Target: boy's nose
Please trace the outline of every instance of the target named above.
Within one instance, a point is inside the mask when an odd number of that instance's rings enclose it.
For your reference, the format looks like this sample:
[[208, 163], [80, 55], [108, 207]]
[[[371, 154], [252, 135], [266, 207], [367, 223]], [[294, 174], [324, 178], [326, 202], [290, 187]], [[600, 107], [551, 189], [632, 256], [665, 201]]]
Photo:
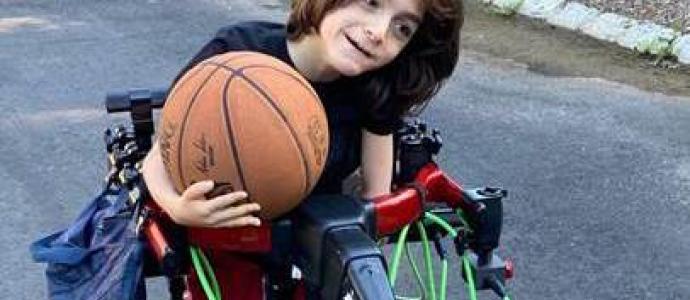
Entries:
[[372, 30], [371, 29], [367, 29], [365, 30], [366, 36], [369, 40], [371, 42], [376, 45], [380, 44], [382, 41], [380, 34], [376, 33]]
[[387, 31], [389, 22], [383, 18], [379, 18], [379, 19], [371, 23], [365, 28], [365, 32], [366, 36], [372, 43], [377, 45], [382, 43]]

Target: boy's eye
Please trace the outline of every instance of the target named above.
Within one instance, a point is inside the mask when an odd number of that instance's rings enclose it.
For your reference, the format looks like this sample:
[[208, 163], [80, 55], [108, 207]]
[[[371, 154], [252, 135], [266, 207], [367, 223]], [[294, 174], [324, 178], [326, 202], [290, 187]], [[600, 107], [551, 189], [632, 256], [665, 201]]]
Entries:
[[379, 1], [377, 0], [363, 0], [363, 1], [367, 6], [374, 7], [378, 7], [379, 5]]
[[413, 34], [415, 29], [411, 26], [407, 24], [401, 23], [403, 24], [398, 24], [395, 26], [395, 30], [399, 37], [405, 38], [406, 39], [410, 38]]
[[405, 36], [410, 36], [412, 32], [410, 28], [408, 26], [404, 25], [399, 25], [399, 32]]

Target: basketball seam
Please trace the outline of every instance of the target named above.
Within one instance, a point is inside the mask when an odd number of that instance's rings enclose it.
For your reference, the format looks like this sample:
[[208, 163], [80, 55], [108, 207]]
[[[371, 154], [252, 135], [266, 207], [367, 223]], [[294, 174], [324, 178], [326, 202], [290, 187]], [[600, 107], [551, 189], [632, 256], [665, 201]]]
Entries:
[[[230, 119], [228, 105], [227, 106], [228, 89], [232, 80], [236, 76], [233, 72], [227, 80], [223, 89], [222, 106], [223, 114], [223, 118], [225, 122], [228, 134], [231, 138], [225, 140], [230, 140], [230, 145], [233, 151], [233, 157], [235, 161], [235, 165], [239, 175], [241, 184], [242, 185], [241, 189], [246, 190], [247, 188], [244, 173], [240, 159], [238, 154], [239, 148], [236, 142], [232, 126], [232, 122]], [[250, 194], [246, 200], [252, 202]]]
[[[305, 84], [301, 78], [283, 70], [271, 66], [259, 65], [248, 65], [239, 69], [242, 71], [252, 68], [257, 68], [255, 69], [263, 68], [267, 68], [283, 74], [288, 76], [292, 78], [300, 84], [304, 88], [310, 91], [315, 98], [319, 100], [317, 102], [320, 108], [323, 115], [326, 115], [325, 109], [319, 97], [311, 86], [307, 84]], [[325, 162], [321, 167], [321, 168], [325, 168]], [[311, 175], [311, 173], [308, 174]]]
[[[270, 66], [260, 65], [251, 65], [245, 66], [236, 70], [226, 66], [222, 65], [222, 66], [227, 68], [233, 71], [233, 72], [237, 71], [241, 72], [248, 69], [253, 68], [267, 68], [278, 72], [288, 76], [294, 79], [303, 87], [310, 91], [314, 97], [320, 100], [318, 95], [310, 85], [304, 83], [301, 78], [290, 73]], [[318, 104], [322, 111], [325, 115], [325, 109], [321, 101], [319, 101]], [[208, 64], [216, 66], [221, 66], [216, 63], [210, 62], [204, 62], [204, 64]], [[247, 55], [240, 55], [236, 58], [242, 57]], [[231, 60], [235, 58], [234, 56]], [[229, 62], [229, 60], [225, 62]]]
[[307, 164], [307, 161], [303, 147], [300, 142], [296, 137], [296, 131], [291, 125], [287, 118], [283, 113], [277, 106], [270, 96], [264, 91], [252, 80], [245, 76], [242, 72], [242, 68], [238, 69], [237, 70], [227, 66], [209, 62], [210, 64], [214, 64], [221, 68], [225, 69], [242, 78], [246, 80], [255, 90], [259, 92], [281, 118], [286, 126], [289, 130], [292, 138], [296, 145], [300, 153], [302, 159], [302, 163], [305, 171], [305, 181], [306, 181], [303, 192], [303, 195], [306, 195], [309, 190], [311, 183], [311, 173]]
[[196, 73], [200, 72], [202, 68], [196, 68], [192, 70], [190, 70], [195, 72], [193, 73], [189, 73], [189, 75], [187, 76], [185, 75], [184, 74], [182, 79], [180, 79], [179, 83], [175, 84], [175, 86], [173, 86], [173, 90], [171, 91], [169, 96], [166, 98], [173, 98], [174, 94], [175, 96], [179, 88], [175, 88], [177, 87], [181, 87], [188, 80], [196, 75]]
[[325, 114], [325, 107], [324, 109], [322, 102], [321, 104], [320, 98], [313, 89], [314, 88], [304, 83], [301, 78], [290, 73], [270, 66], [260, 65], [249, 65], [244, 67], [243, 67], [239, 70], [242, 71], [252, 68], [267, 68], [278, 72], [293, 78], [294, 79], [303, 87], [310, 91], [315, 98], [319, 99], [318, 103], [323, 113]]
[[[183, 75], [183, 76], [173, 87], [173, 89], [170, 94], [167, 98], [172, 98], [172, 96], [176, 93], [178, 89], [174, 87], [183, 86], [185, 82], [189, 80], [196, 75], [196, 73], [200, 72], [203, 68], [199, 67], [199, 68], [194, 67], [190, 70], [186, 72], [189, 72], [194, 71], [194, 73], [189, 73], [189, 75]], [[240, 55], [233, 56], [224, 61], [223, 62], [223, 63], [227, 63], [236, 59], [246, 56], [250, 55], [248, 54], [238, 54]], [[206, 61], [207, 60], [205, 60], [196, 65], [203, 66], [204, 66], [208, 65]], [[213, 56], [209, 58], [207, 59], [209, 59], [213, 57]]]
[[297, 134], [295, 129], [288, 120], [284, 113], [280, 110], [274, 100], [255, 82], [241, 73], [238, 75], [244, 79], [258, 91], [278, 114], [283, 120], [286, 126], [289, 130], [293, 139], [299, 150], [305, 172], [305, 186], [303, 191], [303, 195], [306, 195], [311, 185], [311, 179], [312, 175], [307, 162], [306, 153], [301, 143], [296, 137]]
[[[192, 109], [195, 102], [201, 90], [214, 74], [221, 68], [217, 64], [215, 69], [211, 72], [210, 72], [194, 93], [194, 95], [191, 100], [186, 109], [180, 125], [180, 137], [179, 135], [177, 150], [178, 148], [178, 172], [180, 181], [182, 185], [186, 185], [186, 181], [183, 172], [182, 148], [183, 140], [184, 135], [187, 122], [187, 118]], [[230, 58], [222, 63], [226, 63], [233, 58]], [[200, 66], [202, 67], [208, 65], [205, 63]], [[209, 65], [215, 65], [214, 63]]]
[[[226, 52], [223, 54], [218, 54], [218, 56], [226, 55], [227, 54], [231, 54], [229, 55], [236, 54], [224, 61], [222, 61], [222, 65], [241, 58], [244, 57], [252, 55], [252, 53], [251, 52], [243, 53], [238, 53]], [[210, 61], [210, 59], [216, 56], [213, 56], [199, 63], [199, 65], [213, 65], [217, 66], [220, 64], [217, 62]]]

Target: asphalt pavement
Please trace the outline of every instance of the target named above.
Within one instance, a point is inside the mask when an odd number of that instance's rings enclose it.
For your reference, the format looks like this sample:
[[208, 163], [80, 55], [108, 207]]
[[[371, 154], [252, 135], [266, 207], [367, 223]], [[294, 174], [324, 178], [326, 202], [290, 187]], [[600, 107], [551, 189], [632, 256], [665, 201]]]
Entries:
[[[465, 48], [459, 68], [423, 116], [442, 131], [445, 143], [439, 160], [443, 168], [466, 186], [498, 185], [510, 190], [505, 205], [504, 233], [500, 253], [515, 259], [516, 277], [509, 286], [516, 299], [690, 299], [690, 97], [650, 92], [602, 78], [540, 73], [538, 68], [476, 48]], [[3, 224], [0, 236], [1, 264], [0, 297], [15, 299], [45, 299], [44, 266], [32, 262], [27, 249], [30, 242], [67, 225], [92, 196], [97, 195], [106, 169], [102, 132], [108, 125], [124, 119], [106, 115], [102, 102], [107, 91], [139, 87], [164, 87], [191, 56], [222, 25], [246, 19], [285, 20], [284, 5], [276, 1], [213, 0], [139, 1], [28, 1], [0, 0], [0, 218]], [[452, 261], [449, 295], [453, 298], [467, 299], [457, 274], [458, 264]], [[152, 283], [151, 300], [164, 297], [160, 282]], [[412, 290], [410, 277], [403, 280], [402, 290]], [[482, 293], [480, 299], [493, 299], [492, 294]]]

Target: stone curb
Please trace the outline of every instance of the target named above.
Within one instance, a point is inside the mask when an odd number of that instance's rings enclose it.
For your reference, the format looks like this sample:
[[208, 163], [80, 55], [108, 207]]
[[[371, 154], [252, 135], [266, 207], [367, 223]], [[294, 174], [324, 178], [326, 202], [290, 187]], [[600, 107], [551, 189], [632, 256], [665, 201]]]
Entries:
[[603, 13], [596, 9], [575, 2], [566, 3], [566, 0], [473, 0], [489, 4], [496, 13], [507, 15], [520, 14], [535, 19], [543, 20], [548, 24], [579, 32], [597, 39], [618, 44], [622, 47], [642, 53], [660, 56], [674, 56], [680, 63], [690, 65], [690, 34], [681, 35], [678, 31], [646, 21], [640, 21], [627, 17], [610, 13]]

